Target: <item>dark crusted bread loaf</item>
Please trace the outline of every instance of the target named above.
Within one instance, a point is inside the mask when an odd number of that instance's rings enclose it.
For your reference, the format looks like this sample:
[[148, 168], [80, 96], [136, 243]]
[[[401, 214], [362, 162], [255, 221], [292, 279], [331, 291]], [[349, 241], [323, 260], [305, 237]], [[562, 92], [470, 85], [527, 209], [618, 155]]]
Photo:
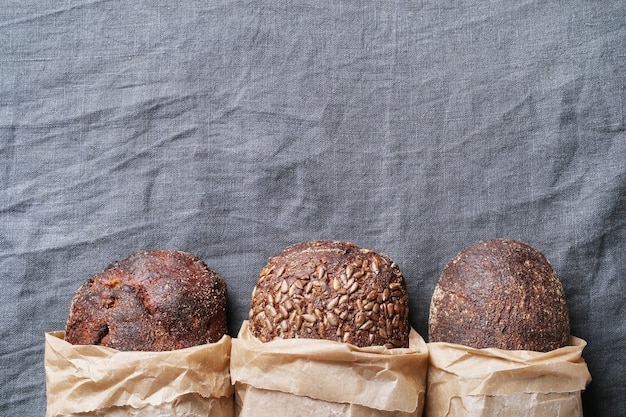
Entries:
[[177, 251], [144, 251], [132, 254], [122, 261], [114, 263], [84, 283], [77, 291], [72, 301], [66, 327], [66, 341], [73, 344], [92, 344], [106, 346], [126, 351], [168, 351], [218, 341], [227, 331], [226, 302], [226, 283], [202, 261], [193, 255]]
[[278, 338], [304, 338], [325, 339], [353, 344], [360, 347], [378, 345], [390, 347], [408, 347], [409, 326], [408, 321], [408, 298], [404, 279], [397, 265], [388, 256], [366, 249], [361, 249], [351, 243], [336, 241], [308, 241], [292, 245], [279, 254], [270, 258], [269, 262], [262, 270], [252, 294], [251, 307], [249, 315], [251, 332], [260, 340], [266, 342]]
[[570, 326], [567, 306], [562, 285], [549, 262], [541, 252], [525, 243], [507, 239], [493, 239], [476, 243], [464, 249], [446, 265], [437, 284], [431, 301], [429, 324], [429, 341], [455, 343], [477, 348], [492, 347], [509, 350], [526, 350], [546, 352], [569, 344]]

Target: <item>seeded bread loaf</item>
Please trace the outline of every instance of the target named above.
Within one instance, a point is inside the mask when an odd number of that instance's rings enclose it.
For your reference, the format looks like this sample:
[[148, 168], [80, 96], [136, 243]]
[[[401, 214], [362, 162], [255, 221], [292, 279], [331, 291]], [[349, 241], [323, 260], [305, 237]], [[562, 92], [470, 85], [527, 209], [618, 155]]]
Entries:
[[569, 345], [570, 329], [568, 310], [562, 285], [549, 262], [541, 252], [525, 243], [506, 239], [492, 239], [475, 243], [464, 249], [446, 265], [440, 277], [431, 300], [429, 324], [429, 341], [455, 343], [477, 348], [492, 347], [509, 350], [527, 350], [544, 352]]
[[72, 301], [66, 327], [66, 341], [73, 344], [90, 344], [106, 346], [126, 351], [165, 351], [184, 348], [218, 341], [227, 331], [226, 302], [226, 283], [202, 261], [193, 255], [177, 251], [144, 251], [132, 254], [120, 262], [116, 262], [84, 283], [77, 291]]
[[252, 294], [251, 307], [249, 315], [251, 332], [261, 341], [267, 342], [277, 338], [302, 338], [325, 339], [344, 342], [359, 346], [385, 345], [390, 348], [397, 347], [408, 347], [409, 326], [408, 319], [408, 299], [404, 278], [397, 265], [387, 256], [368, 249], [362, 249], [348, 242], [322, 240], [301, 242], [287, 248], [279, 254], [270, 258], [269, 262], [262, 270]]

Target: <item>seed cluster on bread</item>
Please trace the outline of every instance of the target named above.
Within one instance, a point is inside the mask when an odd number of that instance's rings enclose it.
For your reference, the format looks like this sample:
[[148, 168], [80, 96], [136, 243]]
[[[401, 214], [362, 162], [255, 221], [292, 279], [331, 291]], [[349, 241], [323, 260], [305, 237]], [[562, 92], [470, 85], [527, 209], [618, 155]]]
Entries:
[[144, 251], [131, 254], [124, 260], [114, 263], [98, 274], [86, 281], [77, 291], [72, 301], [66, 327], [65, 340], [73, 344], [89, 344], [106, 346], [125, 351], [165, 351], [184, 348], [218, 341], [227, 331], [226, 302], [226, 284], [217, 273], [209, 269], [203, 261], [191, 254], [178, 251]]
[[546, 257], [538, 250], [525, 243], [507, 239], [491, 239], [473, 244], [460, 251], [445, 267], [436, 286], [431, 301], [429, 323], [429, 341], [455, 343], [477, 348], [487, 348], [492, 347], [509, 350], [528, 350], [545, 352], [569, 345], [570, 329], [568, 309], [562, 285]]
[[264, 342], [279, 338], [302, 338], [325, 339], [353, 344], [360, 347], [377, 345], [390, 347], [407, 347], [410, 328], [408, 321], [408, 298], [405, 281], [397, 264], [389, 257], [369, 249], [362, 249], [349, 242], [325, 240], [315, 240], [294, 244], [270, 259], [268, 264], [262, 269], [252, 295], [249, 316], [250, 328], [255, 337]]

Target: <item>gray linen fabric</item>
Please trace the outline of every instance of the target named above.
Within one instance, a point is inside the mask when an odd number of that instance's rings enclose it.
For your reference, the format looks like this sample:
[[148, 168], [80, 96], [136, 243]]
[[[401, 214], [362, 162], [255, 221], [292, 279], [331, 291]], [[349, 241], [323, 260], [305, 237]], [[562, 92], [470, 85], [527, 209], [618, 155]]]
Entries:
[[247, 315], [250, 291], [267, 258], [296, 241], [320, 238], [347, 240], [388, 254], [399, 264], [408, 283], [412, 325], [427, 339], [428, 304], [443, 265], [465, 246], [484, 238], [505, 237], [524, 240], [546, 253], [563, 282], [569, 302], [573, 334], [588, 341], [584, 354], [594, 379], [583, 396], [586, 416], [625, 416], [626, 272], [626, 21], [624, 2], [464, 1], [460, 2], [198, 1], [5, 1], [0, 11], [0, 193], [0, 416], [42, 416], [45, 411], [43, 333], [64, 328], [70, 300], [78, 285], [110, 263], [140, 249], [180, 249], [197, 254], [228, 282], [230, 333], [234, 336]]

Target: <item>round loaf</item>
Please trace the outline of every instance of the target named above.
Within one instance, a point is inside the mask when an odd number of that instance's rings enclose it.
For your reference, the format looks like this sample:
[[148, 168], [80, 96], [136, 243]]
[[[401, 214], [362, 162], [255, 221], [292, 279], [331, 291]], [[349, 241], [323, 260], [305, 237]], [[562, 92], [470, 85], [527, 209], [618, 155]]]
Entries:
[[251, 331], [260, 341], [267, 342], [277, 338], [301, 338], [324, 339], [349, 343], [361, 347], [385, 344], [388, 348], [407, 347], [410, 327], [408, 321], [408, 298], [404, 278], [397, 265], [386, 255], [367, 249], [362, 249], [349, 242], [320, 240], [296, 243], [279, 254], [270, 258], [269, 263], [262, 269], [252, 295], [249, 317]]
[[488, 348], [493, 347], [508, 350], [527, 350], [545, 352], [569, 345], [570, 323], [563, 287], [551, 265], [541, 252], [525, 243], [506, 239], [491, 239], [473, 244], [459, 252], [445, 267], [435, 288], [430, 307], [429, 328], [429, 341], [455, 343], [477, 348]]
[[177, 251], [143, 251], [132, 254], [122, 261], [114, 263], [84, 283], [77, 291], [72, 301], [66, 327], [66, 341], [73, 344], [86, 344], [101, 345], [125, 351], [165, 351], [184, 348], [218, 341], [227, 331], [226, 302], [226, 283], [194, 255]]

